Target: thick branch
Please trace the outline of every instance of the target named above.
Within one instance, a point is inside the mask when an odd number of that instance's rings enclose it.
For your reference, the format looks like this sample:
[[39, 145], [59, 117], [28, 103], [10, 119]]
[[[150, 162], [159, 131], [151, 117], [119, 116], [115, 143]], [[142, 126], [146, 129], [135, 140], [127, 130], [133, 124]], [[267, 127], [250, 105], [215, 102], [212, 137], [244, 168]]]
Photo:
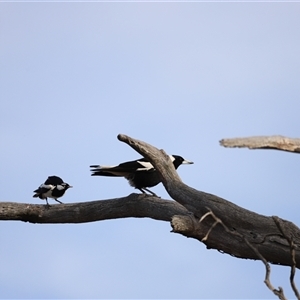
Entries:
[[173, 201], [160, 199], [149, 195], [139, 194], [132, 194], [127, 197], [115, 199], [68, 204], [57, 204], [53, 205], [49, 208], [45, 205], [39, 205], [22, 203], [0, 202], [0, 220], [16, 220], [34, 223], [81, 223], [112, 219], [131, 217], [147, 217], [164, 221], [170, 221], [175, 214], [185, 215], [189, 212], [181, 205]]
[[238, 148], [246, 147], [250, 149], [273, 149], [291, 152], [300, 153], [300, 139], [286, 137], [278, 135], [279, 136], [258, 136], [254, 137], [240, 138], [222, 139], [220, 142], [221, 145], [225, 147], [240, 147]]
[[[163, 151], [143, 142], [129, 137], [125, 135], [119, 135], [118, 139], [128, 144], [143, 156], [150, 160], [161, 175], [162, 181], [167, 191], [172, 198], [185, 207], [194, 214], [195, 218], [183, 216], [176, 216], [176, 222], [173, 221], [173, 231], [180, 233], [186, 236], [195, 238], [201, 241], [206, 235], [214, 223], [214, 218], [207, 218], [200, 224], [198, 220], [210, 210], [232, 231], [236, 231], [257, 248], [260, 253], [267, 261], [278, 264], [287, 265], [293, 265], [291, 257], [289, 244], [276, 225], [272, 217], [267, 217], [245, 209], [217, 196], [196, 190], [186, 185], [181, 181], [170, 160]], [[243, 258], [258, 259], [256, 254], [243, 240], [234, 235], [228, 234], [222, 226], [217, 225], [211, 232], [208, 239], [204, 242], [208, 248], [214, 248], [238, 257]], [[285, 222], [296, 246], [295, 256], [297, 269], [300, 267], [300, 229], [291, 222]], [[181, 224], [177, 228], [176, 225]]]
[[[71, 204], [53, 205], [47, 210], [45, 205], [20, 204], [16, 203], [0, 202], [0, 220], [18, 220], [35, 223], [79, 223], [110, 219], [130, 217], [148, 217], [158, 220], [171, 221], [174, 232], [180, 233], [188, 237], [193, 237], [206, 244], [207, 248], [213, 248], [237, 257], [243, 258], [258, 259], [257, 250], [268, 262], [293, 266], [293, 260], [290, 254], [290, 245], [274, 221], [274, 218], [261, 215], [242, 208], [228, 201], [217, 196], [193, 189], [182, 182], [168, 156], [163, 151], [141, 141], [136, 140], [124, 135], [118, 135], [119, 140], [125, 142], [151, 161], [160, 174], [163, 183], [168, 193], [177, 202], [162, 199], [147, 195], [132, 194], [124, 198]], [[291, 222], [281, 220], [284, 225], [284, 229], [294, 243], [296, 267], [300, 267], [300, 229]], [[225, 226], [216, 223], [216, 218], [220, 219]], [[253, 247], [249, 247], [249, 243], [254, 246], [257, 251], [253, 251]], [[214, 218], [206, 212], [213, 212]], [[206, 214], [206, 218], [201, 218]]]

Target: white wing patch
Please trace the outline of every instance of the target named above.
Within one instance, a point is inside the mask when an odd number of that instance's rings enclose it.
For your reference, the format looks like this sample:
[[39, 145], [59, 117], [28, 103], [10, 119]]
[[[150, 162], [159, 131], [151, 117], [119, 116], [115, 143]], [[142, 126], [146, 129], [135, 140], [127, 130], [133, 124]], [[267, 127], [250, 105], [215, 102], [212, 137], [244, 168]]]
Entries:
[[52, 198], [52, 190], [56, 187], [53, 185], [49, 185], [43, 184], [39, 187], [42, 188], [47, 189], [47, 191], [42, 194], [43, 198], [48, 198], [48, 197]]
[[52, 185], [41, 184], [39, 188], [49, 189], [47, 190], [50, 191], [54, 189], [55, 187], [56, 186]]
[[136, 171], [146, 171], [152, 169], [154, 169], [153, 165], [149, 162], [139, 161], [137, 162], [144, 167], [136, 169]]
[[58, 185], [56, 186], [57, 190], [61, 190], [65, 189], [65, 186], [61, 185]]

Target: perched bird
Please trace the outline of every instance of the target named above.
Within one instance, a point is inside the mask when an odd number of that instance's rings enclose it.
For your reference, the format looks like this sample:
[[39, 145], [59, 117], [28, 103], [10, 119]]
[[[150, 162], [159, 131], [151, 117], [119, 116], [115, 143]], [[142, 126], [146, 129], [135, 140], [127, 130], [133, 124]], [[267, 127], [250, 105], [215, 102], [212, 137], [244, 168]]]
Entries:
[[34, 191], [34, 193], [33, 197], [37, 197], [41, 199], [45, 199], [47, 203], [47, 206], [50, 206], [48, 202], [47, 198], [52, 198], [56, 201], [62, 204], [63, 203], [56, 198], [62, 197], [68, 188], [73, 188], [67, 183], [63, 182], [63, 181], [60, 177], [56, 176], [49, 176], [45, 183], [40, 185], [39, 188]]
[[[122, 163], [117, 166], [108, 166], [92, 165], [90, 166], [92, 174], [92, 176], [103, 176], [120, 177], [124, 177], [128, 180], [130, 185], [144, 193], [147, 191], [156, 197], [156, 194], [146, 188], [149, 187], [153, 187], [161, 182], [160, 176], [152, 164], [145, 158], [142, 158], [137, 160]], [[193, 164], [193, 162], [186, 160], [180, 156], [176, 155], [169, 155], [170, 158], [176, 170], [181, 164]]]

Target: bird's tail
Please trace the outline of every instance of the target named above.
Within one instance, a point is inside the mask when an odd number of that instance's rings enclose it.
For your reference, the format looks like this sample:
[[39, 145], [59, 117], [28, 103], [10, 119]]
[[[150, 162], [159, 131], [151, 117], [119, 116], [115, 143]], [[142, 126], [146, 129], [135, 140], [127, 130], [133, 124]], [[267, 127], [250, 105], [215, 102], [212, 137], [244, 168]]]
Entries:
[[90, 166], [91, 170], [90, 171], [92, 172], [91, 176], [104, 176], [115, 177], [119, 177], [124, 176], [124, 175], [118, 172], [114, 172], [113, 170], [114, 166], [104, 166], [96, 165], [92, 165]]

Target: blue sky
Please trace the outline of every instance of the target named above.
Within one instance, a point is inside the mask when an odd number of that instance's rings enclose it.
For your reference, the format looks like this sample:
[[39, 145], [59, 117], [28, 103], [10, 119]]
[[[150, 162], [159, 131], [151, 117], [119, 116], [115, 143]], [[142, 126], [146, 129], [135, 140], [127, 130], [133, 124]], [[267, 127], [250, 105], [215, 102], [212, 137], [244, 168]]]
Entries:
[[[67, 203], [124, 197], [134, 191], [123, 178], [95, 178], [90, 176], [89, 164], [114, 164], [141, 157], [133, 150], [116, 139], [119, 132], [145, 141], [172, 154], [181, 155], [196, 164], [180, 167], [178, 171], [183, 181], [194, 188], [220, 196], [243, 207], [268, 216], [277, 215], [299, 225], [299, 157], [294, 154], [272, 151], [252, 151], [245, 149], [226, 149], [218, 145], [221, 138], [279, 134], [299, 138], [300, 78], [300, 3], [101, 3], [1, 3], [0, 18], [1, 61], [0, 77], [1, 100], [0, 104], [1, 170], [1, 201], [9, 201], [41, 204], [40, 200], [32, 197], [32, 191], [50, 175], [58, 175], [74, 187], [61, 199]], [[264, 284], [264, 267], [261, 262], [237, 259], [206, 248], [201, 242], [171, 233], [170, 224], [149, 219], [122, 219], [83, 224], [36, 225], [17, 222], [1, 222], [1, 251], [0, 298], [252, 298], [275, 298]], [[293, 296], [288, 283], [289, 268], [272, 266], [272, 281], [274, 286], [283, 286], [288, 297]], [[163, 198], [170, 199], [160, 184], [152, 190]]]

